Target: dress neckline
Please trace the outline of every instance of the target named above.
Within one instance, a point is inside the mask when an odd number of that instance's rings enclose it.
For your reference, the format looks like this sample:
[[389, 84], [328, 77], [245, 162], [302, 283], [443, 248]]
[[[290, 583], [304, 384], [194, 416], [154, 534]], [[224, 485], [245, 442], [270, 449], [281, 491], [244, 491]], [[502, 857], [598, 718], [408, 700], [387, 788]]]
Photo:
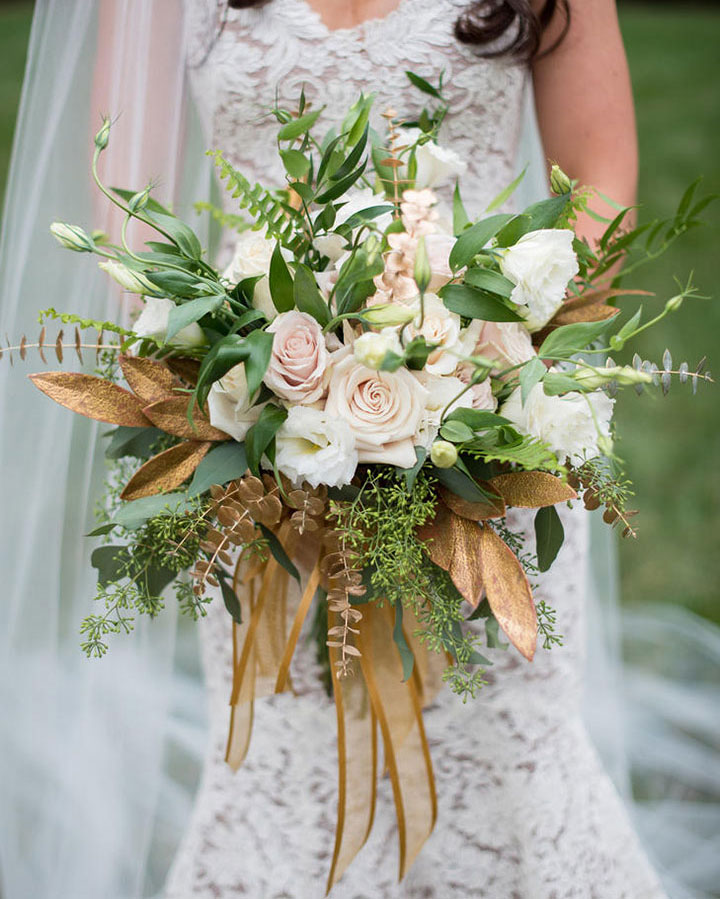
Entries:
[[307, 0], [297, 0], [298, 4], [302, 6], [327, 35], [353, 35], [369, 28], [387, 24], [397, 17], [412, 0], [399, 0], [396, 6], [383, 16], [376, 16], [365, 19], [355, 25], [338, 28], [331, 28], [327, 23], [320, 12]]

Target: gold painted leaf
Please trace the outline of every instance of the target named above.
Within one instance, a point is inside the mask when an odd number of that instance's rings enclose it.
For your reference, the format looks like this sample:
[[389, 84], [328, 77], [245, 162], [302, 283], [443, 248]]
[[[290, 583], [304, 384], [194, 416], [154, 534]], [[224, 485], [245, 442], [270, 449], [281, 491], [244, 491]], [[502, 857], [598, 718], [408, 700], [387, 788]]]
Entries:
[[191, 398], [187, 396], [178, 396], [172, 398], [161, 400], [145, 407], [144, 412], [147, 417], [155, 426], [169, 434], [191, 440], [225, 441], [230, 439], [229, 435], [213, 427], [204, 415], [195, 410], [193, 414], [194, 428], [187, 418], [187, 408]]
[[121, 493], [121, 499], [128, 501], [171, 491], [182, 484], [195, 470], [213, 444], [209, 442], [185, 441], [151, 458], [136, 472]]
[[453, 548], [452, 539], [453, 534], [452, 527], [452, 519], [456, 517], [444, 503], [439, 502], [436, 507], [434, 518], [417, 529], [418, 539], [425, 545], [425, 549], [433, 563], [448, 572], [452, 561]]
[[82, 373], [64, 372], [46, 372], [29, 375], [35, 386], [56, 402], [81, 415], [97, 420], [117, 425], [139, 427], [149, 427], [151, 423], [144, 414], [141, 402], [130, 392], [106, 380]]
[[482, 532], [477, 523], [454, 513], [442, 502], [437, 505], [435, 518], [417, 530], [417, 535], [425, 544], [425, 548], [434, 564], [447, 571], [463, 598], [475, 608], [482, 597], [483, 583], [477, 560], [479, 538]]
[[[473, 521], [480, 521], [505, 515], [505, 503], [502, 496], [498, 496], [491, 502], [473, 502], [466, 500], [449, 490], [441, 487], [439, 493], [444, 503], [454, 512], [463, 518]], [[499, 492], [488, 482], [483, 482], [479, 485], [491, 493]]]
[[162, 363], [149, 358], [124, 355], [120, 355], [119, 361], [124, 376], [132, 391], [146, 404], [150, 404], [172, 396], [176, 382], [170, 370]]
[[520, 561], [496, 532], [486, 525], [478, 528], [480, 535], [477, 545], [478, 550], [477, 561], [485, 588], [487, 600], [499, 625], [512, 643], [525, 658], [532, 662], [537, 644], [537, 618], [531, 590]]
[[170, 357], [165, 360], [165, 363], [171, 372], [190, 385], [195, 386], [197, 382], [199, 372], [200, 364], [197, 360], [183, 357]]
[[554, 475], [544, 472], [516, 472], [495, 476], [488, 483], [501, 495], [509, 506], [529, 508], [539, 508], [578, 498], [577, 494], [571, 486]]

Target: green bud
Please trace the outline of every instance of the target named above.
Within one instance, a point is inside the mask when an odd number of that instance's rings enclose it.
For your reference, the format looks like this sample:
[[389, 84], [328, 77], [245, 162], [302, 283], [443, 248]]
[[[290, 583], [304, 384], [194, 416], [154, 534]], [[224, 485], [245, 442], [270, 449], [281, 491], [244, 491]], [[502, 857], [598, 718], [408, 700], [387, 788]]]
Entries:
[[94, 248], [93, 241], [81, 227], [58, 222], [53, 222], [50, 227], [50, 231], [57, 240], [64, 248], [78, 252], [91, 252]]
[[558, 195], [562, 195], [571, 192], [573, 187], [573, 183], [570, 179], [556, 163], [551, 167], [550, 182], [552, 192]]
[[612, 381], [624, 386], [628, 386], [640, 383], [648, 383], [652, 382], [652, 376], [645, 372], [636, 370], [630, 366], [610, 366], [603, 368], [577, 368], [573, 376], [580, 386], [588, 390], [597, 389]]
[[665, 308], [667, 312], [676, 312], [681, 306], [683, 302], [684, 298], [682, 295], [677, 295], [666, 302]]
[[108, 117], [104, 117], [102, 126], [95, 136], [94, 141], [95, 145], [98, 150], [103, 150], [106, 148], [109, 141], [109, 135], [111, 126], [111, 122]]
[[391, 303], [385, 303], [372, 306], [365, 309], [362, 313], [362, 318], [371, 325], [383, 327], [390, 326], [397, 326], [407, 324], [415, 318], [416, 313], [403, 305]]
[[99, 267], [110, 275], [123, 289], [133, 293], [144, 295], [149, 293], [153, 295], [156, 291], [155, 286], [140, 272], [134, 271], [123, 264], [113, 260], [107, 260], [99, 263]]
[[622, 366], [615, 379], [620, 385], [627, 386], [644, 383], [652, 383], [653, 379], [652, 375], [648, 372], [637, 370], [631, 366]]
[[416, 254], [414, 268], [414, 279], [421, 295], [427, 291], [432, 279], [432, 274], [427, 253], [426, 245], [424, 235], [419, 238]]
[[149, 198], [150, 190], [149, 186], [142, 191], [137, 193], [129, 199], [128, 206], [131, 212], [136, 213], [144, 209], [147, 205]]
[[458, 459], [458, 453], [455, 445], [448, 441], [438, 440], [432, 444], [430, 456], [432, 462], [436, 467], [444, 469], [453, 467], [456, 463]]

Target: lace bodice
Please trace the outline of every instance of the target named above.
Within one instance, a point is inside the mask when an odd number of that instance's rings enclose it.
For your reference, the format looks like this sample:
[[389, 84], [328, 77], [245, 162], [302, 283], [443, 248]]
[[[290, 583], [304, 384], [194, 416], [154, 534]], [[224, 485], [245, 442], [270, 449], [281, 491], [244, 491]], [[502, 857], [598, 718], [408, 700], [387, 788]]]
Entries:
[[276, 100], [293, 110], [303, 87], [314, 108], [325, 107], [320, 123], [337, 127], [360, 91], [377, 93], [372, 125], [382, 133], [381, 113], [391, 105], [409, 120], [419, 114], [428, 99], [409, 83], [405, 73], [409, 69], [435, 83], [442, 69], [450, 110], [443, 126], [442, 139], [468, 161], [468, 173], [463, 177], [464, 198], [469, 211], [479, 211], [512, 178], [521, 123], [522, 94], [526, 80], [526, 69], [502, 59], [485, 60], [453, 37], [453, 26], [465, 0], [405, 0], [384, 19], [368, 21], [359, 27], [330, 31], [306, 0], [275, 0], [260, 9], [228, 11], [223, 0], [190, 1], [191, 78], [210, 146], [220, 149], [244, 173], [270, 186], [284, 183], [283, 169], [273, 148], [278, 124], [267, 112]]
[[[590, 745], [579, 715], [583, 658], [588, 513], [561, 508], [567, 541], [551, 571], [540, 578], [535, 597], [556, 609], [565, 644], [539, 653], [531, 666], [514, 651], [488, 650], [495, 663], [481, 697], [467, 705], [444, 689], [424, 715], [439, 790], [438, 826], [404, 881], [398, 885], [394, 808], [387, 778], [380, 783], [375, 823], [370, 839], [331, 894], [332, 899], [661, 899], [663, 894], [636, 841], [621, 804]], [[423, 97], [406, 81], [406, 68], [434, 81], [444, 68], [450, 109], [443, 138], [469, 162], [463, 195], [470, 211], [478, 211], [512, 178], [526, 72], [502, 60], [482, 60], [452, 37], [453, 22], [464, 4], [458, 0], [404, 0], [386, 19], [331, 33], [304, 0], [275, 0], [261, 9], [230, 12], [223, 27], [224, 3], [188, 0], [191, 74], [210, 144], [219, 148], [246, 174], [268, 184], [281, 184], [284, 178], [272, 151], [276, 126], [265, 113], [277, 94], [281, 102], [294, 103], [303, 85], [314, 106], [324, 105], [323, 122], [335, 126], [360, 90], [378, 92], [377, 110], [389, 105], [413, 115], [423, 106]], [[245, 765], [234, 775], [224, 762], [231, 674], [231, 623], [219, 598], [200, 627], [210, 711], [210, 742], [193, 818], [167, 883], [165, 899], [321, 899], [332, 854], [337, 797], [334, 706], [316, 674], [313, 645], [301, 637], [292, 667], [296, 695], [282, 694], [256, 702], [252, 744]], [[532, 546], [532, 515], [513, 511], [511, 522]]]

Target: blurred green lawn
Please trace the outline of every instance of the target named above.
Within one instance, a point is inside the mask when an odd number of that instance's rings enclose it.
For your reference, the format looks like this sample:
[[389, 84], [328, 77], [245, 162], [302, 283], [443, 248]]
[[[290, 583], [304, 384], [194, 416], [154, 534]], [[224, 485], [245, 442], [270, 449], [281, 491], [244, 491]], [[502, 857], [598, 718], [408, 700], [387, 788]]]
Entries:
[[[674, 385], [669, 397], [624, 394], [618, 410], [620, 438], [618, 451], [626, 460], [637, 488], [639, 540], [623, 542], [621, 549], [622, 587], [625, 601], [659, 600], [682, 603], [720, 623], [720, 386], [705, 388], [693, 399], [688, 388]], [[717, 86], [720, 81], [720, 12], [683, 5], [676, 8], [623, 5], [621, 16], [636, 94], [642, 163], [640, 189], [641, 219], [670, 214], [686, 185], [699, 174], [705, 174], [705, 190], [720, 192], [720, 167], [717, 144], [720, 133], [720, 105], [717, 101]], [[642, 277], [641, 286], [657, 292], [658, 297], [645, 302], [648, 309], [659, 308], [673, 289], [673, 276], [684, 278], [692, 269], [701, 291], [715, 296], [711, 300], [686, 303], [681, 312], [656, 329], [637, 348], [641, 355], [659, 362], [665, 345], [671, 346], [676, 363], [686, 359], [692, 366], [705, 354], [717, 368], [720, 363], [720, 288], [717, 284], [720, 204], [706, 214], [711, 227], [696, 230], [653, 267], [650, 278]], [[31, 17], [31, 3], [18, 3], [0, 6], [0, 184], [4, 184]], [[635, 304], [624, 301], [623, 308], [631, 311]]]

